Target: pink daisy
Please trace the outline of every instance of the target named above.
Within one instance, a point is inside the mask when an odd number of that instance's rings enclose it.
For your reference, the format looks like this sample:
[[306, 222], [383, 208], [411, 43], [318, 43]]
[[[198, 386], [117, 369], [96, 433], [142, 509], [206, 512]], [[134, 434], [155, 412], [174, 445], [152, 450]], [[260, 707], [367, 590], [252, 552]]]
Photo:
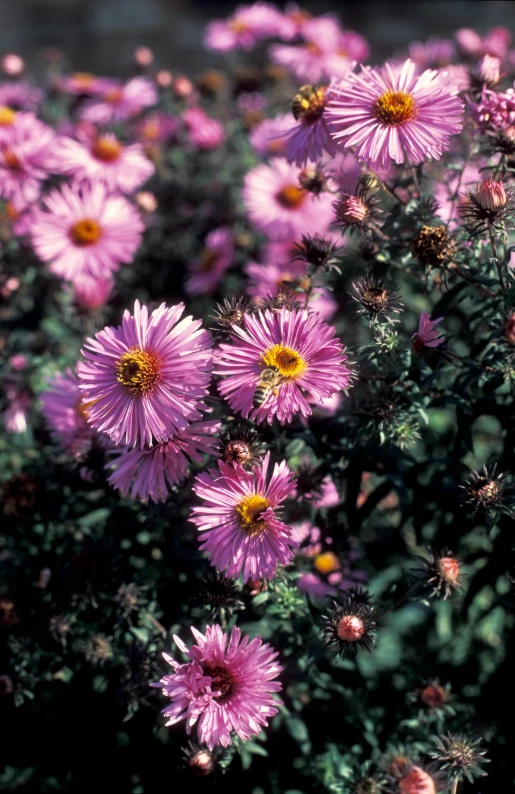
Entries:
[[81, 135], [79, 141], [68, 137], [61, 137], [59, 141], [59, 173], [68, 174], [77, 178], [103, 182], [109, 191], [131, 193], [151, 177], [155, 171], [154, 166], [144, 154], [142, 144], [123, 145], [112, 133], [92, 136]]
[[451, 40], [438, 38], [430, 38], [425, 42], [414, 41], [409, 46], [409, 55], [412, 61], [421, 69], [431, 67], [441, 68], [450, 65], [455, 58], [456, 52], [455, 45]]
[[16, 110], [34, 110], [38, 106], [42, 99], [43, 93], [40, 89], [23, 82], [6, 82], [0, 84], [0, 107], [7, 107]]
[[109, 478], [111, 485], [119, 490], [124, 497], [130, 493], [130, 499], [150, 499], [156, 503], [166, 501], [172, 487], [182, 481], [188, 474], [189, 459], [201, 464], [204, 454], [212, 454], [216, 443], [215, 435], [219, 433], [221, 425], [217, 419], [192, 423], [168, 441], [163, 442], [148, 449], [136, 449], [119, 451], [107, 468], [116, 468]]
[[342, 31], [336, 20], [330, 17], [313, 18], [306, 22], [303, 28], [303, 35], [304, 41], [298, 45], [287, 45], [283, 44], [275, 45], [271, 48], [271, 57], [272, 61], [288, 69], [299, 82], [312, 84], [345, 74], [348, 70], [351, 59], [345, 54], [341, 56], [338, 53]]
[[98, 77], [93, 74], [85, 72], [78, 72], [63, 77], [59, 77], [55, 82], [55, 86], [58, 90], [75, 95], [89, 95], [91, 96], [98, 95], [109, 89], [113, 83], [107, 78]]
[[164, 695], [173, 701], [162, 711], [168, 719], [167, 725], [173, 725], [187, 719], [186, 733], [190, 735], [192, 726], [198, 721], [198, 737], [211, 751], [218, 743], [225, 747], [232, 744], [231, 733], [235, 732], [243, 741], [247, 741], [267, 725], [267, 720], [276, 714], [281, 701], [272, 695], [282, 689], [281, 682], [274, 681], [283, 669], [277, 661], [278, 653], [258, 636], [252, 640], [246, 635], [242, 640], [240, 628], [233, 627], [228, 637], [219, 625], [206, 626], [205, 636], [195, 629], [191, 629], [197, 643], [190, 649], [174, 634], [174, 641], [188, 660], [185, 664], [179, 663], [167, 654], [162, 655], [175, 671], [151, 686], [162, 688]]
[[402, 66], [394, 68], [387, 64], [381, 69], [363, 68], [360, 74], [351, 73], [334, 89], [326, 111], [331, 134], [336, 142], [346, 147], [355, 147], [358, 158], [366, 162], [369, 167], [388, 167], [391, 162], [417, 164], [431, 158], [438, 159], [449, 144], [449, 136], [460, 132], [463, 124], [463, 105], [455, 85], [447, 80], [446, 73], [427, 70], [420, 76], [415, 76], [415, 64], [408, 59]]
[[155, 84], [145, 77], [134, 77], [124, 84], [115, 80], [107, 80], [103, 86], [97, 97], [87, 100], [81, 110], [80, 115], [83, 120], [100, 125], [126, 120], [136, 116], [144, 109], [157, 104], [158, 100], [158, 94]]
[[56, 275], [72, 281], [84, 275], [106, 278], [110, 272], [118, 270], [121, 263], [131, 261], [141, 241], [144, 226], [138, 211], [122, 196], [108, 194], [105, 186], [100, 183], [90, 185], [86, 184], [61, 185], [60, 189], [54, 189], [45, 197], [42, 207], [36, 208], [33, 213], [31, 233], [34, 249], [42, 260], [50, 263], [50, 270]]
[[54, 441], [60, 445], [66, 453], [78, 458], [82, 457], [89, 452], [97, 433], [88, 423], [87, 418], [88, 406], [82, 404], [82, 396], [77, 375], [72, 370], [68, 369], [63, 373], [58, 373], [52, 378], [48, 380], [48, 389], [41, 394], [42, 412]]
[[[314, 400], [321, 400], [349, 386], [351, 374], [345, 364], [346, 358], [342, 344], [336, 339], [334, 328], [324, 323], [318, 314], [298, 310], [290, 311], [284, 308], [280, 312], [260, 311], [244, 318], [245, 328], [232, 327], [232, 344], [221, 344], [217, 359], [217, 374], [224, 376], [219, 385], [219, 391], [228, 401], [232, 409], [241, 413], [244, 418], [249, 416], [259, 423], [266, 420], [271, 424], [275, 415], [281, 424], [289, 423], [298, 411], [304, 416], [311, 415], [311, 408], [304, 395], [308, 391]], [[262, 379], [263, 369], [275, 369], [277, 384], [263, 394], [255, 393]]]
[[[42, 181], [46, 179], [55, 161], [53, 148], [57, 137], [52, 129], [39, 121], [30, 114], [15, 114], [19, 117], [9, 128], [1, 123], [2, 110], [0, 107], [0, 198], [11, 200], [18, 206], [24, 206], [36, 200], [40, 194]], [[12, 113], [11, 109], [3, 109]]]
[[153, 144], [165, 142], [174, 136], [179, 126], [177, 118], [171, 115], [161, 112], [155, 112], [148, 115], [136, 123], [135, 128], [136, 133], [143, 144]]
[[293, 101], [292, 110], [295, 122], [291, 128], [284, 135], [286, 144], [285, 155], [288, 162], [295, 162], [298, 166], [305, 165], [308, 161], [315, 162], [321, 158], [324, 152], [332, 156], [338, 154], [338, 148], [330, 136], [324, 111], [331, 96], [333, 83], [319, 86], [307, 85], [300, 88]]
[[114, 279], [110, 276], [104, 278], [91, 276], [87, 274], [81, 274], [71, 282], [74, 295], [74, 299], [77, 306], [82, 309], [90, 311], [94, 311], [104, 306], [112, 295], [114, 286]]
[[186, 109], [181, 116], [187, 127], [189, 142], [201, 149], [208, 150], [217, 148], [222, 144], [225, 139], [225, 132], [223, 126], [218, 120], [208, 117], [200, 107]]
[[295, 480], [285, 461], [276, 465], [267, 484], [267, 476], [271, 453], [267, 453], [262, 461], [254, 466], [252, 472], [245, 471], [239, 464], [229, 465], [222, 461], [218, 462], [219, 470], [213, 469], [197, 475], [193, 491], [205, 502], [202, 506], [193, 508], [191, 520], [203, 534], [200, 544], [201, 550], [206, 552], [212, 565], [232, 579], [242, 575], [244, 579], [274, 578], [278, 564], [287, 565], [293, 558], [292, 547], [298, 546], [291, 534], [291, 529], [277, 518], [276, 510], [284, 500], [295, 493]]
[[252, 146], [257, 153], [267, 156], [279, 156], [283, 155], [286, 147], [286, 141], [283, 135], [292, 128], [292, 118], [291, 113], [286, 113], [273, 118], [267, 118], [262, 121], [254, 128], [250, 134], [249, 139]]
[[[246, 288], [247, 294], [256, 298], [256, 304], [261, 305], [264, 298], [276, 295], [279, 291], [283, 293], [294, 293], [297, 287], [307, 287], [305, 263], [297, 260], [282, 266], [275, 264], [260, 264], [252, 261], [243, 268], [250, 280]], [[337, 309], [337, 304], [331, 296], [330, 292], [323, 287], [316, 286], [311, 291], [309, 301], [309, 308], [318, 313], [325, 319], [329, 319]], [[304, 300], [304, 293], [298, 292], [299, 300]]]
[[414, 349], [418, 352], [424, 347], [435, 348], [444, 343], [445, 337], [439, 335], [439, 331], [435, 330], [435, 326], [445, 318], [441, 317], [435, 320], [431, 320], [428, 313], [424, 310], [420, 318], [418, 330], [411, 336], [414, 341]]
[[78, 365], [80, 385], [86, 403], [92, 403], [88, 410], [90, 423], [99, 431], [107, 433], [118, 444], [144, 447], [170, 439], [188, 426], [190, 420], [201, 418], [199, 401], [206, 393], [210, 378], [211, 353], [209, 349], [211, 342], [207, 333], [200, 328], [202, 322], [188, 317], [178, 322], [184, 310], [183, 304], [168, 308], [163, 304], [149, 315], [148, 309], [136, 300], [132, 316], [127, 309], [124, 313], [122, 323], [118, 328], [107, 327], [86, 341], [83, 353], [86, 360]]
[[278, 38], [284, 41], [289, 41], [303, 35], [306, 27], [312, 18], [311, 14], [307, 11], [299, 7], [297, 3], [288, 3], [282, 17], [281, 27], [277, 34]]
[[185, 290], [188, 295], [205, 294], [210, 294], [216, 289], [223, 275], [233, 262], [234, 258], [234, 237], [231, 228], [220, 227], [207, 234], [204, 248], [199, 258], [188, 263], [188, 271], [190, 276], [185, 285]]
[[332, 196], [328, 191], [315, 196], [304, 189], [300, 184], [301, 170], [279, 158], [273, 158], [268, 165], [263, 164], [259, 165], [246, 174], [242, 193], [244, 203], [250, 219], [257, 229], [273, 240], [299, 237], [303, 234], [314, 234], [327, 227], [332, 219]]
[[249, 6], [241, 6], [236, 9], [233, 15], [225, 20], [212, 20], [207, 27], [204, 40], [205, 47], [220, 52], [226, 52], [237, 49], [251, 49], [263, 38], [275, 35], [281, 28], [283, 21], [282, 16], [277, 9], [268, 4], [259, 2]]

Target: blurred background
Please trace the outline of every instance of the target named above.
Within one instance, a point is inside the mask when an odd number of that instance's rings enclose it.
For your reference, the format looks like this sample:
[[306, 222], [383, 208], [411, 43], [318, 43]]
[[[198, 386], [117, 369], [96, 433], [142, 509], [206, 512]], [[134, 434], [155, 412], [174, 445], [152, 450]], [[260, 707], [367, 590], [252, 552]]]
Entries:
[[[45, 48], [58, 48], [77, 70], [92, 70], [98, 73], [125, 74], [131, 61], [134, 48], [140, 44], [153, 48], [159, 66], [194, 74], [221, 58], [205, 52], [201, 46], [203, 28], [210, 18], [227, 16], [240, 3], [211, 0], [0, 0], [0, 53], [17, 52], [35, 67]], [[364, 0], [357, 2], [305, 0], [299, 5], [317, 14], [332, 12], [342, 17], [344, 24], [366, 36], [378, 61], [405, 47], [413, 39], [424, 40], [430, 36], [448, 37], [457, 27], [474, 27], [482, 34], [491, 27], [502, 25], [515, 28], [515, 3], [511, 0]]]

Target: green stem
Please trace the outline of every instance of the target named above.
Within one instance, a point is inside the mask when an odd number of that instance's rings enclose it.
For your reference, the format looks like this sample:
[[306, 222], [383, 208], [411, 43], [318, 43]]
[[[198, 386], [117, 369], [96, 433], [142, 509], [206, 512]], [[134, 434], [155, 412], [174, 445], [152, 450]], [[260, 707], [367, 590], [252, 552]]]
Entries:
[[497, 246], [494, 233], [492, 228], [490, 225], [489, 230], [489, 235], [492, 251], [493, 256], [495, 259], [495, 263], [499, 278], [501, 288], [504, 292], [505, 287], [502, 272], [501, 264], [499, 260]]

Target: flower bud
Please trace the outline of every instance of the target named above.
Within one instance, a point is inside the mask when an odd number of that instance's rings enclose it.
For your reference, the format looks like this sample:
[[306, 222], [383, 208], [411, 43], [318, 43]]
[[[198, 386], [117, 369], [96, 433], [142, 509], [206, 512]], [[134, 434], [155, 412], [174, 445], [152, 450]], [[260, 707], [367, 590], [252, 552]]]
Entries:
[[475, 72], [475, 76], [481, 84], [485, 85], [490, 88], [496, 86], [500, 79], [500, 68], [501, 62], [498, 57], [486, 54], [480, 61], [477, 66]]
[[169, 87], [172, 83], [173, 79], [171, 71], [166, 70], [161, 70], [156, 73], [155, 78], [157, 85], [161, 88], [165, 88]]
[[474, 197], [478, 206], [484, 209], [490, 210], [501, 209], [506, 206], [507, 200], [506, 192], [502, 182], [493, 180], [485, 180], [479, 187], [476, 192]]
[[151, 49], [145, 46], [141, 46], [136, 48], [134, 52], [134, 58], [138, 66], [142, 67], [146, 67], [152, 64], [154, 57], [153, 53]]
[[148, 191], [140, 191], [136, 194], [135, 199], [138, 205], [144, 212], [151, 213], [155, 212], [157, 208], [158, 204], [157, 200], [155, 196], [152, 192]]
[[198, 752], [191, 756], [188, 763], [190, 768], [194, 774], [200, 777], [207, 776], [213, 772], [215, 765], [212, 754], [207, 750], [199, 750]]
[[360, 197], [349, 195], [343, 195], [336, 207], [337, 218], [350, 226], [358, 225], [364, 222], [368, 214], [368, 209], [364, 201]]
[[173, 81], [173, 91], [176, 96], [180, 98], [185, 98], [189, 96], [193, 93], [193, 85], [188, 78], [183, 76], [180, 76]]
[[407, 775], [398, 781], [398, 788], [399, 794], [436, 794], [436, 787], [433, 778], [421, 768], [417, 766], [413, 766]]
[[10, 53], [2, 56], [1, 65], [2, 71], [6, 74], [12, 77], [17, 77], [22, 73], [25, 67], [25, 64], [22, 58], [18, 54]]

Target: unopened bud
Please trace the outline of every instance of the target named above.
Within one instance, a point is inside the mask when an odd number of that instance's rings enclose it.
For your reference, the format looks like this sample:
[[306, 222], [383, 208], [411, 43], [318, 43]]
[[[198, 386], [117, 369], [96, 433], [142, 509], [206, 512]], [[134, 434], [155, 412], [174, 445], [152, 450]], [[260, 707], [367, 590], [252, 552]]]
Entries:
[[166, 70], [161, 70], [156, 73], [155, 78], [157, 85], [161, 88], [165, 88], [169, 87], [172, 83], [173, 79], [171, 71]]
[[19, 76], [23, 71], [25, 67], [25, 64], [22, 58], [18, 55], [13, 53], [5, 54], [1, 61], [1, 68], [4, 73], [12, 77]]
[[501, 209], [506, 206], [507, 200], [506, 192], [502, 182], [493, 180], [485, 180], [478, 188], [474, 196], [477, 205], [484, 209], [490, 210]]
[[198, 776], [201, 777], [207, 776], [213, 772], [215, 764], [212, 754], [207, 750], [200, 750], [192, 756], [189, 761], [189, 766], [193, 773]]
[[361, 224], [367, 217], [368, 213], [368, 209], [364, 201], [360, 198], [356, 196], [344, 195], [340, 201], [336, 208], [336, 213], [339, 220], [351, 226]]
[[480, 61], [477, 66], [475, 72], [476, 78], [483, 84], [490, 88], [496, 86], [500, 79], [500, 68], [501, 62], [498, 57], [486, 54]]
[[398, 789], [401, 794], [436, 794], [436, 789], [434, 780], [430, 775], [418, 766], [413, 766], [408, 774], [398, 782]]
[[139, 46], [134, 52], [134, 58], [137, 64], [141, 67], [146, 67], [153, 63], [154, 57], [153, 53], [151, 49], [145, 46]]

